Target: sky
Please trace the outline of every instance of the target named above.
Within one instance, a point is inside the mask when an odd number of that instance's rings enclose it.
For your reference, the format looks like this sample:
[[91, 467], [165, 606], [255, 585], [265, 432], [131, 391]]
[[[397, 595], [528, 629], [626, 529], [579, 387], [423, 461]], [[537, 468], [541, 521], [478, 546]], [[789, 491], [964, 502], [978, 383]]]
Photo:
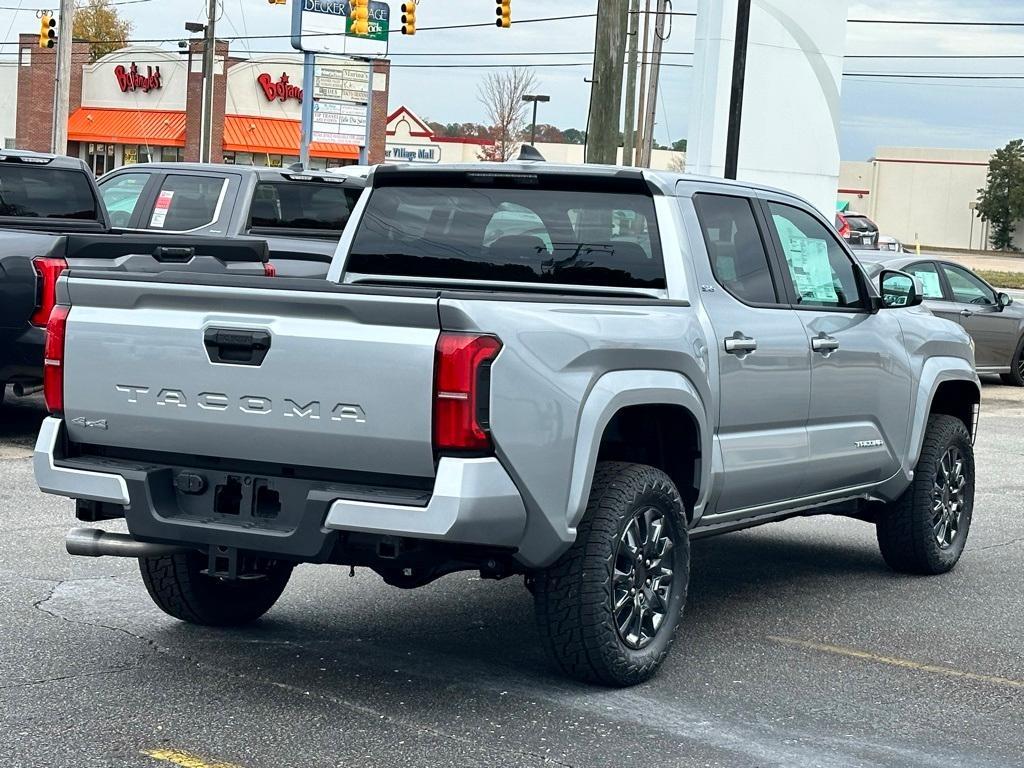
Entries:
[[[990, 149], [1024, 135], [1024, 27], [998, 28], [849, 24], [847, 52], [852, 55], [928, 55], [1003, 54], [1022, 58], [983, 61], [971, 60], [847, 59], [847, 73], [1016, 74], [1020, 80], [952, 81], [844, 77], [842, 87], [841, 152], [845, 160], [869, 159], [878, 146], [920, 146]], [[538, 92], [551, 95], [551, 103], [540, 105], [539, 122], [585, 129], [589, 99], [590, 52], [594, 44], [594, 18], [515, 25], [506, 31], [492, 26], [454, 30], [427, 30], [423, 27], [494, 21], [493, 0], [422, 0], [418, 8], [419, 33], [414, 37], [392, 35], [390, 54], [393, 62], [390, 107], [405, 105], [424, 118], [441, 122], [484, 122], [484, 109], [477, 96], [478, 82], [490, 70], [467, 65], [522, 63], [552, 65], [534, 68]], [[686, 136], [692, 60], [694, 18], [676, 16], [668, 41], [661, 85], [655, 138], [664, 145]], [[861, 0], [850, 3], [850, 17], [1024, 22], [1024, 4], [1017, 0]], [[207, 0], [137, 0], [117, 7], [134, 24], [133, 39], [164, 39], [184, 32], [183, 22], [204, 20]], [[290, 7], [270, 5], [266, 0], [223, 0], [218, 36], [282, 35], [289, 30]], [[512, 0], [513, 19], [593, 14], [598, 0]], [[45, 7], [41, 0], [0, 0], [0, 30], [8, 30], [2, 41], [14, 40], [19, 32], [36, 32], [35, 8]], [[287, 40], [279, 37], [230, 43], [234, 55], [289, 50]], [[676, 0], [674, 11], [697, 11], [698, 0]], [[3, 61], [15, 55], [14, 45], [0, 47]], [[399, 1], [392, 0], [392, 24], [397, 26]]]

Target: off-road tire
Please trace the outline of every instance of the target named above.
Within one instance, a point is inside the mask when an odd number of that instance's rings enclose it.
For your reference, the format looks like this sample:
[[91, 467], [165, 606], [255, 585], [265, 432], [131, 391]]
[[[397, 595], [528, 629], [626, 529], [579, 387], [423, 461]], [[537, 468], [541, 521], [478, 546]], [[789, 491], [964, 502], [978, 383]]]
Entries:
[[[883, 558], [889, 567], [898, 572], [925, 575], [936, 575], [950, 571], [957, 563], [964, 549], [969, 532], [973, 511], [975, 472], [973, 449], [969, 432], [961, 420], [949, 415], [932, 415], [928, 421], [921, 455], [914, 472], [914, 481], [899, 499], [882, 510], [876, 522], [877, 539]], [[963, 491], [963, 510], [956, 535], [948, 548], [942, 548], [937, 541], [934, 522], [935, 485], [940, 463], [947, 450], [953, 446], [958, 449], [963, 459], [965, 483]]]
[[288, 583], [293, 567], [291, 563], [277, 562], [271, 564], [259, 578], [228, 580], [208, 576], [202, 573], [207, 564], [207, 558], [196, 552], [163, 556], [140, 558], [139, 563], [143, 581], [154, 603], [168, 615], [189, 623], [210, 626], [237, 626], [253, 622], [269, 610], [276, 602]]
[[1024, 359], [1024, 338], [1022, 338], [1015, 351], [1011, 361], [1011, 372], [999, 375], [1003, 383], [1010, 386], [1024, 387], [1024, 370], [1022, 370], [1022, 359]]
[[[654, 675], [670, 650], [684, 608], [689, 578], [689, 545], [684, 505], [673, 482], [665, 473], [650, 466], [616, 462], [603, 462], [597, 465], [587, 510], [578, 526], [575, 543], [554, 565], [534, 575], [533, 593], [540, 632], [549, 654], [566, 674], [584, 682], [626, 687], [644, 682]], [[647, 646], [636, 650], [627, 646], [620, 636], [613, 610], [613, 573], [620, 539], [635, 514], [650, 506], [665, 514], [673, 544], [671, 555], [673, 574], [665, 617]]]

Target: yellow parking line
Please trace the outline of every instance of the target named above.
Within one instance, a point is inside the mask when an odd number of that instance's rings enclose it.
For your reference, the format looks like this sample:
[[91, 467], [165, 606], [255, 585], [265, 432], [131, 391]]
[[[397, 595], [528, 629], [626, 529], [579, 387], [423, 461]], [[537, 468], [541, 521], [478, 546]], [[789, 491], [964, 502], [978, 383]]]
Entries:
[[170, 763], [181, 768], [241, 768], [234, 764], [222, 762], [212, 762], [193, 754], [181, 750], [169, 749], [155, 749], [151, 750], [144, 750], [143, 754], [155, 760], [166, 762]]
[[991, 675], [981, 674], [944, 666], [917, 662], [911, 660], [880, 655], [856, 649], [787, 637], [768, 636], [769, 640], [783, 644], [892, 666], [954, 678], [963, 679], [1017, 689], [1024, 689], [1024, 680], [1018, 680]]

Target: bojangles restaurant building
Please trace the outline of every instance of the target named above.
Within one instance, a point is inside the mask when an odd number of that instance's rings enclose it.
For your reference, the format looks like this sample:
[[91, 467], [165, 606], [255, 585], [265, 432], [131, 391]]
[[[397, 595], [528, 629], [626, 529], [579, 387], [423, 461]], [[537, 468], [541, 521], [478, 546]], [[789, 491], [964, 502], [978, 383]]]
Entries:
[[[202, 89], [201, 42], [179, 53], [149, 46], [129, 46], [90, 63], [87, 43], [74, 42], [68, 133], [68, 154], [84, 159], [98, 176], [121, 165], [152, 161], [199, 161], [200, 148]], [[251, 165], [282, 166], [298, 161], [302, 98], [302, 57], [283, 53], [252, 59], [232, 58], [227, 43], [219, 40], [214, 85], [213, 161]], [[16, 147], [45, 152], [50, 150], [53, 114], [54, 52], [37, 47], [37, 35], [21, 35], [19, 48]], [[381, 61], [374, 64], [372, 104], [369, 129], [369, 162], [376, 163], [384, 161], [390, 62]], [[360, 144], [312, 142], [311, 166], [321, 168], [355, 163], [359, 160]], [[364, 88], [369, 75], [363, 66]]]

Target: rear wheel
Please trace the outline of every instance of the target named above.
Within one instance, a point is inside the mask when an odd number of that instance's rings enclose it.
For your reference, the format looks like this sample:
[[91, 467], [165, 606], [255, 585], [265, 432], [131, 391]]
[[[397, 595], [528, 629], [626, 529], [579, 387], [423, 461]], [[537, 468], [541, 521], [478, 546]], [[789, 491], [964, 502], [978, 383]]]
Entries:
[[1011, 370], [1009, 373], [1001, 374], [1000, 377], [1004, 384], [1021, 387], [1024, 386], [1024, 339], [1022, 339], [1018, 345], [1011, 361]]
[[619, 686], [635, 685], [652, 677], [666, 657], [673, 642], [686, 599], [689, 570], [689, 547], [683, 503], [672, 481], [661, 471], [645, 465], [608, 462], [598, 465], [586, 513], [578, 526], [576, 542], [553, 566], [535, 575], [533, 590], [541, 634], [549, 652], [564, 672], [583, 681]]
[[288, 583], [293, 567], [291, 563], [271, 562], [259, 573], [232, 580], [211, 577], [203, 573], [207, 565], [207, 558], [198, 553], [190, 552], [166, 556], [139, 558], [140, 570], [147, 590], [156, 605], [167, 614], [189, 623], [212, 626], [235, 626], [249, 623], [259, 618], [275, 604]]
[[972, 520], [975, 478], [973, 448], [967, 428], [959, 419], [948, 415], [932, 415], [929, 420], [921, 455], [915, 470], [913, 482], [900, 499], [883, 511], [877, 522], [877, 536], [882, 555], [888, 565], [898, 572], [931, 575], [945, 573], [956, 565], [964, 549]]

